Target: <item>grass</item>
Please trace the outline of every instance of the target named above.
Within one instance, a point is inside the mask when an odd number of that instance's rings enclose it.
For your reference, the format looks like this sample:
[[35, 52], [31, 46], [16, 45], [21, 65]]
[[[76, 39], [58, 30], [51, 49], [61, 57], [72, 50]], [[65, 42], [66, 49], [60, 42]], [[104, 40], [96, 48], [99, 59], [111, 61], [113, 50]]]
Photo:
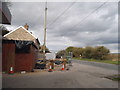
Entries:
[[115, 81], [120, 81], [120, 74], [116, 75], [115, 75], [104, 77]]
[[86, 61], [98, 62], [102, 63], [106, 63], [119, 65], [120, 63], [120, 61], [116, 61], [108, 60], [100, 60], [90, 59], [78, 58], [75, 57], [74, 59]]

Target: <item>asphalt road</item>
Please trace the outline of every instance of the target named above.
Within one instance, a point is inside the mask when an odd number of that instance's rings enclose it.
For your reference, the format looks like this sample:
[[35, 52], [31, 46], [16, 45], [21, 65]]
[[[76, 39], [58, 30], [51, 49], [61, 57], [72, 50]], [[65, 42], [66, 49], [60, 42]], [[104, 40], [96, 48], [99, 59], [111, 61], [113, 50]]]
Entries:
[[120, 66], [113, 64], [104, 63], [94, 62], [87, 61], [79, 60], [72, 60], [72, 62], [78, 63], [86, 65], [92, 65], [90, 66], [100, 67], [105, 69], [116, 70], [118, 71], [118, 68], [120, 68]]
[[83, 64], [77, 61], [73, 61], [73, 66], [69, 68], [71, 69], [67, 71], [56, 71], [52, 72], [42, 71], [30, 73], [22, 74], [17, 74], [11, 75], [3, 74], [3, 88], [118, 88], [118, 83], [117, 81], [113, 81], [103, 77], [110, 75], [117, 74], [118, 72], [117, 70], [113, 69], [104, 68], [93, 65]]

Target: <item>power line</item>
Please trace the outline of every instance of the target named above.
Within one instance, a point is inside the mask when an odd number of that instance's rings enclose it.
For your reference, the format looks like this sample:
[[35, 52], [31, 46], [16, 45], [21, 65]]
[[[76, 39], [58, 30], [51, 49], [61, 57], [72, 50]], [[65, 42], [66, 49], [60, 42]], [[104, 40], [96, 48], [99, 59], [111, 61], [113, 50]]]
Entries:
[[71, 28], [74, 28], [75, 27], [84, 21], [96, 11], [106, 4], [108, 1], [108, 0], [107, 1], [103, 3], [98, 7], [95, 9], [90, 13], [86, 16], [78, 23]]
[[72, 5], [71, 3], [68, 8], [67, 8], [57, 17], [55, 17], [57, 18], [53, 20], [48, 26], [48, 27], [53, 24], [64, 14], [65, 14], [65, 12], [69, 10], [76, 2], [76, 0], [73, 2], [72, 1]]

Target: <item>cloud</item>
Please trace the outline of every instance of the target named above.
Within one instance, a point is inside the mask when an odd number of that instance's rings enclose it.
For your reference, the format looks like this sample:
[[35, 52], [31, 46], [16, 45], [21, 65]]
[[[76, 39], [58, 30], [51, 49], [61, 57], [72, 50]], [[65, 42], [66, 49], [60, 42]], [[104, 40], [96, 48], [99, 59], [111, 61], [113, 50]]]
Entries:
[[[110, 48], [111, 52], [117, 52], [118, 34], [118, 4], [115, 2], [108, 2], [99, 9], [90, 15], [89, 14], [103, 3], [104, 2], [77, 2], [62, 15], [61, 16], [59, 19], [54, 22], [53, 22], [65, 9], [69, 7], [69, 5], [73, 2], [50, 2], [48, 3], [47, 22], [47, 47], [52, 50], [59, 50], [64, 49], [69, 46], [86, 47], [84, 46], [92, 45], [90, 46], [102, 45], [107, 46], [105, 47]], [[44, 2], [13, 2], [11, 9], [12, 17], [12, 24], [11, 26], [7, 26], [7, 28], [12, 29], [15, 27], [16, 27], [26, 24], [24, 23], [28, 23], [30, 28], [29, 30], [33, 32], [34, 35], [38, 37], [41, 43], [42, 44], [43, 44], [44, 28]]]

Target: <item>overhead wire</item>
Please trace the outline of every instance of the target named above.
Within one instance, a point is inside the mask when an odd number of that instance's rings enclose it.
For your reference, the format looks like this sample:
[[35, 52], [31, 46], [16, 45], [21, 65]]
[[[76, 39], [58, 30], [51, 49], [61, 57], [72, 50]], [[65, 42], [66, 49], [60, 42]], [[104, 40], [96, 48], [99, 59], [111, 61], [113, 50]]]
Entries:
[[82, 21], [84, 21], [95, 12], [102, 7], [109, 1], [107, 0], [107, 1], [103, 3], [98, 7], [91, 12], [80, 21], [80, 22], [76, 24], [72, 27], [71, 28], [71, 29], [77, 26], [77, 25], [81, 25], [80, 24], [84, 22]]
[[63, 15], [76, 3], [76, 0], [70, 4], [62, 13], [51, 22], [48, 26], [48, 27], [53, 24]]

